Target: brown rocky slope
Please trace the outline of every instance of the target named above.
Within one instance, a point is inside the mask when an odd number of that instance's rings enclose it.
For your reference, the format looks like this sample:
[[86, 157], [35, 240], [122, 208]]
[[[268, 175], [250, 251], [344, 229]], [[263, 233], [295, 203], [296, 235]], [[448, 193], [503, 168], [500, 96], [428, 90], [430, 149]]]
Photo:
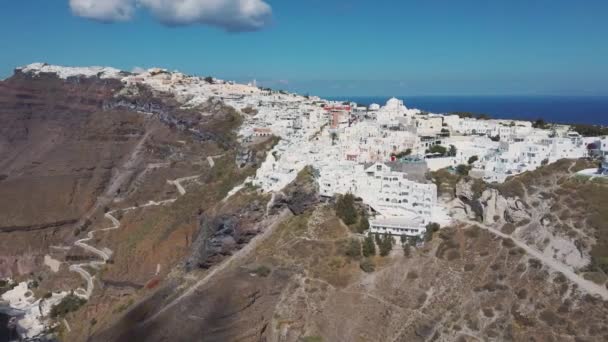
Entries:
[[[69, 265], [100, 259], [97, 255], [73, 244], [96, 230], [88, 244], [112, 256], [103, 268], [84, 267], [93, 277], [94, 294], [78, 313], [65, 316], [71, 327], [59, 326], [59, 336], [66, 340], [84, 340], [91, 331], [90, 321], [103, 323], [104, 315], [115, 316], [131, 301], [159, 285], [188, 254], [199, 230], [199, 217], [226, 196], [227, 192], [253, 173], [261, 159], [276, 140], [257, 141], [244, 146], [237, 142], [235, 131], [241, 123], [240, 113], [213, 99], [193, 109], [184, 110], [170, 94], [156, 92], [143, 86], [126, 86], [119, 81], [94, 77], [71, 77], [64, 80], [53, 74], [32, 75], [16, 71], [14, 76], [0, 83], [0, 229], [0, 279], [36, 280], [35, 295], [41, 297], [50, 291], [70, 291], [87, 285], [79, 275], [68, 270]], [[120, 229], [105, 232], [99, 230], [111, 226], [112, 222], [103, 215], [110, 211], [120, 220]], [[254, 235], [237, 229], [243, 244]], [[48, 257], [58, 263], [58, 270], [52, 270], [45, 262]], [[235, 161], [240, 154], [249, 155], [249, 159], [237, 166]], [[164, 205], [141, 206], [150, 203], [160, 203], [169, 199]], [[172, 181], [182, 179], [178, 186]]]

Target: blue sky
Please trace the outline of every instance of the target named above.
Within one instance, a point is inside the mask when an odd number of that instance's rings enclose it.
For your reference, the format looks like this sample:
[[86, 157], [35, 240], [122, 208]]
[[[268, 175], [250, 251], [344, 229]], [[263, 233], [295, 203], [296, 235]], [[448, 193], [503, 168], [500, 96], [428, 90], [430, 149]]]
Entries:
[[111, 23], [92, 20], [74, 15], [67, 0], [3, 0], [0, 4], [0, 26], [2, 50], [0, 54], [0, 77], [10, 76], [14, 67], [38, 61], [64, 65], [108, 65], [127, 70], [137, 67], [159, 66], [194, 74], [246, 81], [254, 78], [264, 85], [318, 95], [570, 95], [608, 95], [608, 0], [511, 0], [507, 1], [467, 0], [388, 1], [384, 0], [268, 0], [264, 2], [272, 8], [272, 16], [263, 26], [238, 32], [228, 32], [225, 24], [216, 24], [215, 18], [197, 19], [184, 25], [170, 25], [153, 10], [137, 7], [130, 20]]

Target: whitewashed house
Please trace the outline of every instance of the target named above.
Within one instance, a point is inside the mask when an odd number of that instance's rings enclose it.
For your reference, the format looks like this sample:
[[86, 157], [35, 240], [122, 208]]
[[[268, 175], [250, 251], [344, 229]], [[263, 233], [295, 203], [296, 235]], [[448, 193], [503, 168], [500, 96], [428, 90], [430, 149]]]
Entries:
[[426, 227], [417, 218], [403, 217], [386, 217], [380, 216], [370, 220], [370, 233], [375, 234], [387, 234], [395, 236], [420, 237], [426, 233]]
[[607, 157], [608, 155], [608, 137], [605, 137], [600, 140], [600, 153], [605, 157]]
[[422, 135], [434, 136], [440, 134], [443, 127], [443, 117], [439, 116], [423, 115], [416, 115], [414, 120], [417, 134]]

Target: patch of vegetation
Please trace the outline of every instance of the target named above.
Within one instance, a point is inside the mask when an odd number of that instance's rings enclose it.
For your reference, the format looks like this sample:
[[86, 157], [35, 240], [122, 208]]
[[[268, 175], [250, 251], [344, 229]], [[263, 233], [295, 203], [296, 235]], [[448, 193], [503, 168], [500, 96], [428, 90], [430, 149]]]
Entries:
[[363, 258], [360, 262], [360, 269], [367, 273], [371, 273], [375, 271], [375, 265], [372, 259], [368, 258]]
[[454, 189], [461, 177], [460, 176], [450, 172], [448, 169], [441, 169], [436, 171], [428, 173], [427, 177], [431, 179], [436, 185], [438, 190], [439, 195], [445, 194], [449, 194], [454, 195]]
[[461, 176], [468, 176], [471, 169], [471, 167], [470, 165], [460, 164], [458, 165], [457, 165], [455, 169], [457, 174]]
[[0, 296], [7, 292], [12, 290], [13, 289], [18, 285], [17, 283], [9, 280], [0, 280]]
[[50, 314], [51, 318], [57, 318], [64, 317], [68, 314], [76, 311], [80, 309], [86, 302], [86, 300], [81, 298], [77, 296], [72, 293], [63, 298], [61, 302], [56, 305], [52, 307]]
[[444, 146], [438, 145], [434, 145], [427, 149], [426, 152], [428, 154], [439, 154], [443, 156], [447, 155], [448, 150]]
[[536, 120], [532, 123], [533, 128], [544, 129], [549, 129], [550, 127], [550, 125], [542, 118], [540, 118]]
[[471, 165], [475, 163], [475, 162], [479, 160], [479, 157], [477, 156], [473, 156], [468, 159], [468, 164]]
[[266, 277], [271, 274], [271, 269], [268, 267], [264, 265], [261, 265], [253, 270], [252, 273], [260, 277]]
[[354, 259], [358, 259], [361, 255], [361, 244], [359, 240], [355, 238], [351, 239], [350, 240], [345, 251], [345, 255], [349, 257]]
[[374, 240], [371, 235], [368, 235], [364, 240], [362, 248], [362, 253], [364, 257], [368, 257], [376, 255], [376, 246], [374, 242]]
[[379, 248], [380, 256], [387, 256], [389, 255], [391, 251], [393, 246], [394, 240], [392, 236], [388, 234], [384, 234], [380, 239]]
[[585, 137], [591, 137], [604, 136], [608, 135], [608, 127], [604, 126], [591, 125], [579, 124], [574, 124], [576, 125], [571, 126], [573, 130]]
[[485, 190], [488, 188], [487, 183], [480, 179], [473, 179], [472, 181], [471, 190], [473, 191], [474, 199], [479, 199]]
[[303, 337], [298, 341], [303, 342], [323, 342], [323, 338], [319, 336], [305, 336], [307, 337]]
[[347, 194], [345, 195], [339, 195], [336, 200], [335, 209], [337, 216], [347, 225], [351, 225], [356, 223], [358, 218], [358, 214], [355, 205], [355, 197], [351, 194]]
[[426, 227], [426, 231], [425, 236], [424, 238], [427, 242], [432, 240], [435, 233], [439, 231], [440, 227], [441, 226], [437, 223], [429, 223]]
[[506, 181], [505, 183], [499, 184], [493, 184], [489, 186], [496, 189], [505, 197], [509, 198], [513, 198], [518, 197], [523, 199], [525, 196], [525, 190], [524, 185], [518, 178], [514, 178]]
[[489, 120], [491, 117], [487, 114], [482, 114], [470, 112], [452, 112], [449, 114], [457, 115], [461, 118], [476, 118], [482, 120]]
[[397, 159], [399, 159], [408, 156], [412, 154], [412, 149], [409, 149], [409, 148], [404, 151], [402, 151], [391, 155]]
[[401, 246], [405, 257], [409, 257], [411, 254], [411, 246], [413, 242], [408, 238], [405, 236], [401, 236], [400, 240], [401, 242]]
[[366, 212], [362, 210], [358, 216], [359, 219], [357, 223], [349, 227], [353, 230], [353, 231], [360, 234], [366, 231], [370, 228], [369, 220]]

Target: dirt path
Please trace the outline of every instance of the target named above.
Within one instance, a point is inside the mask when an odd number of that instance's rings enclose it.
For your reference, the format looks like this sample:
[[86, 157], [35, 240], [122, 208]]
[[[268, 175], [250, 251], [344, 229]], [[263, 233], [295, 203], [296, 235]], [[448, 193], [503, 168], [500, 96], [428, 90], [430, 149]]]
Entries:
[[[85, 299], [89, 299], [93, 293], [94, 287], [94, 277], [85, 267], [96, 269], [106, 264], [113, 254], [109, 248], [99, 249], [87, 243], [94, 239], [95, 233], [100, 232], [104, 232], [119, 229], [121, 225], [119, 220], [113, 214], [119, 212], [126, 212], [147, 207], [160, 206], [175, 202], [178, 198], [172, 198], [161, 201], [150, 201], [143, 205], [114, 210], [104, 214], [105, 218], [112, 222], [112, 226], [88, 232], [86, 237], [75, 242], [73, 246], [78, 247], [98, 256], [100, 260], [96, 260], [85, 263], [70, 265], [69, 270], [78, 274], [86, 281], [86, 289], [78, 288], [73, 292], [78, 296]], [[185, 195], [186, 191], [181, 182], [193, 180], [199, 177], [198, 175], [166, 181], [170, 184], [175, 186], [181, 196]]]
[[135, 171], [136, 167], [141, 161], [141, 157], [146, 141], [152, 132], [150, 131], [145, 133], [143, 137], [139, 141], [125, 162], [120, 167], [116, 168], [116, 172], [111, 178], [104, 194], [98, 197], [95, 203], [76, 225], [77, 228], [81, 228], [85, 223], [88, 220], [99, 210], [109, 205], [112, 200], [115, 196], [117, 192]]
[[259, 246], [265, 239], [269, 237], [285, 218], [289, 216], [291, 212], [287, 209], [284, 209], [278, 216], [271, 225], [270, 225], [260, 234], [255, 237], [244, 247], [232, 255], [224, 261], [215, 267], [201, 279], [187, 289], [179, 296], [170, 302], [153, 315], [140, 324], [144, 325], [154, 320], [164, 313], [195, 293], [198, 289], [206, 284], [216, 275], [235, 263], [245, 258]]
[[599, 295], [603, 300], [608, 300], [608, 289], [583, 278], [575, 273], [571, 268], [551, 257], [546, 255], [511, 236], [501, 232], [498, 230], [489, 226], [473, 221], [460, 219], [461, 221], [470, 225], [476, 225], [490, 232], [495, 235], [506, 239], [510, 239], [519, 247], [525, 250], [530, 255], [539, 260], [544, 264], [555, 271], [562, 273], [565, 276], [571, 281], [579, 286], [579, 288], [588, 293], [594, 295]]

